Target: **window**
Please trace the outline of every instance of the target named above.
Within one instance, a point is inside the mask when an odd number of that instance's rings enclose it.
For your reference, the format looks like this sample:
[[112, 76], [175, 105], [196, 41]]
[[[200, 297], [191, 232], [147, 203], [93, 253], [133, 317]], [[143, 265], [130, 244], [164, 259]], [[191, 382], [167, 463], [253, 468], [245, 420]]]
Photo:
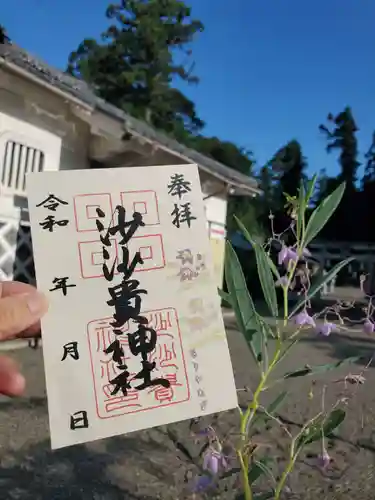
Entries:
[[42, 171], [44, 167], [45, 158], [44, 154], [41, 150], [27, 146], [19, 142], [8, 140], [5, 145], [5, 152], [3, 157], [1, 182], [3, 186], [15, 191], [24, 191], [26, 179], [25, 174], [28, 173]]

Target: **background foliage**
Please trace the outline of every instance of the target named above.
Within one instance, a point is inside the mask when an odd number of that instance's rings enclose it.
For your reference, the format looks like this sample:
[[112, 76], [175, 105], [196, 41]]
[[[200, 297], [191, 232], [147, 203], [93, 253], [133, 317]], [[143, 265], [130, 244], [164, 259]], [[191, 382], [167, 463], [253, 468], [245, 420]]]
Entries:
[[[192, 16], [191, 8], [179, 0], [122, 0], [116, 4], [109, 4], [105, 13], [107, 28], [102, 34], [90, 33], [69, 56], [67, 72], [86, 81], [95, 88], [98, 94], [109, 102], [135, 116], [142, 119], [181, 142], [230, 167], [258, 179], [264, 194], [255, 201], [247, 198], [233, 198], [229, 200], [228, 221], [229, 234], [235, 230], [232, 217], [234, 213], [248, 226], [255, 227], [257, 232], [266, 235], [269, 224], [267, 218], [271, 210], [275, 216], [274, 223], [276, 232], [285, 228], [284, 218], [285, 192], [293, 196], [296, 192], [301, 180], [308, 181], [306, 172], [308, 160], [303, 153], [303, 145], [293, 138], [276, 152], [266, 165], [256, 165], [255, 154], [224, 138], [208, 137], [203, 133], [205, 125], [194, 103], [176, 88], [176, 82], [183, 81], [196, 86], [200, 81], [194, 73], [194, 66], [192, 46], [195, 39], [204, 29], [203, 24]], [[316, 124], [326, 141], [327, 154], [337, 154], [340, 171], [339, 175], [331, 178], [319, 165], [310, 165], [310, 170], [321, 171], [320, 181], [312, 201], [313, 206], [331, 193], [340, 183], [345, 181], [347, 188], [340, 207], [322, 232], [321, 238], [334, 241], [375, 241], [375, 230], [372, 223], [375, 207], [371, 201], [375, 192], [375, 134], [369, 138], [369, 148], [363, 168], [364, 174], [361, 179], [358, 174], [359, 169], [357, 139], [358, 126], [349, 106], [334, 114], [329, 112], [326, 121], [322, 116], [322, 124]], [[0, 25], [0, 43], [10, 43], [9, 38], [4, 27]]]

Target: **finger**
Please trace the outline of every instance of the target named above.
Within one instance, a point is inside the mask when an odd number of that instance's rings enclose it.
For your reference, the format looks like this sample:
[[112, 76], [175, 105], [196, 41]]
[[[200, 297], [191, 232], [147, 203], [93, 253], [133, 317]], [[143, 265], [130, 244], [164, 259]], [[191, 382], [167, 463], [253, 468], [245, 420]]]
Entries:
[[16, 338], [24, 338], [26, 339], [32, 337], [40, 337], [41, 335], [41, 328], [40, 321], [37, 321], [36, 323], [17, 334], [16, 333]]
[[44, 315], [48, 308], [47, 298], [41, 293], [34, 291], [33, 293], [10, 296], [0, 299], [0, 340], [15, 338], [17, 335], [33, 325]]
[[0, 393], [9, 396], [18, 396], [22, 394], [25, 388], [25, 379], [20, 373], [16, 364], [13, 360], [5, 356], [0, 356]]
[[[20, 282], [5, 282], [0, 284], [0, 297], [4, 297], [36, 292], [36, 288], [34, 286]], [[39, 319], [38, 321], [18, 334], [17, 333], [17, 338], [27, 338], [31, 337], [40, 336], [41, 332], [41, 327]]]
[[[5, 297], [35, 292], [36, 288], [32, 285], [21, 282], [12, 281], [6, 282], [0, 282], [0, 297], [4, 298]], [[39, 319], [38, 321], [18, 334], [17, 333], [17, 338], [27, 338], [31, 337], [40, 336], [41, 328]]]
[[21, 294], [32, 293], [36, 291], [36, 288], [32, 285], [21, 282], [13, 281], [5, 281], [0, 283], [0, 297], [3, 298], [9, 296], [17, 295]]

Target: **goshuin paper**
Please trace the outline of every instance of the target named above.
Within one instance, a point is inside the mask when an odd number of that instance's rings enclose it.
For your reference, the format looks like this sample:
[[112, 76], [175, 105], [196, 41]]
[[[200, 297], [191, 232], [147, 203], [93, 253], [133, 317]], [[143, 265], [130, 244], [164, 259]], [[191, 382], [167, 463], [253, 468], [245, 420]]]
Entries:
[[197, 166], [185, 165], [31, 173], [27, 178], [28, 195], [34, 255], [38, 288], [48, 296], [51, 308], [41, 322], [52, 448], [58, 448], [143, 429], [234, 408], [238, 403], [221, 311], [213, 274], [205, 214]]

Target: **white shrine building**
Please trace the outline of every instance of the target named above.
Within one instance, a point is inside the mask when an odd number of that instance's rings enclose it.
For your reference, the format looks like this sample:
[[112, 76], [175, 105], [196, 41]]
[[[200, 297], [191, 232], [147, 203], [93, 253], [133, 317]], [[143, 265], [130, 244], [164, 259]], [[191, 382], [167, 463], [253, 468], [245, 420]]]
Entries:
[[193, 150], [188, 148], [99, 98], [87, 84], [49, 66], [18, 47], [4, 43], [0, 48], [0, 279], [7, 280], [13, 279], [33, 283], [35, 279], [31, 245], [27, 199], [25, 188], [25, 174], [33, 171], [162, 165], [198, 163], [205, 205], [208, 229], [212, 247], [217, 284], [221, 286], [223, 270], [225, 230], [228, 194], [254, 197], [260, 192], [255, 180]]

